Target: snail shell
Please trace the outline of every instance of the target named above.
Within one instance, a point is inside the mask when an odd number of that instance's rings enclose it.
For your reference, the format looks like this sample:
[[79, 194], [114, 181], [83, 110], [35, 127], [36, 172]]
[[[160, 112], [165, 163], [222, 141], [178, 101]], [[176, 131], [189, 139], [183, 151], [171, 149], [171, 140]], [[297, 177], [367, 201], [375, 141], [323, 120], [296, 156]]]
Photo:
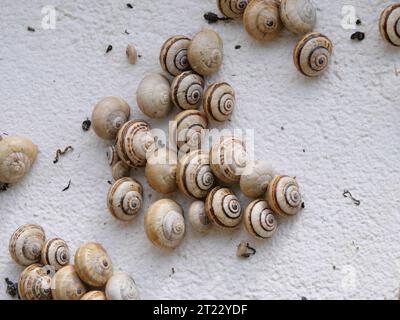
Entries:
[[145, 171], [145, 175], [148, 182], [151, 187], [156, 191], [161, 193], [166, 194], [174, 192], [177, 188], [176, 180], [177, 158], [176, 153], [169, 149], [165, 148], [162, 148], [155, 151], [149, 158], [146, 165]]
[[174, 36], [168, 39], [162, 46], [159, 59], [161, 66], [164, 71], [168, 73], [172, 76], [176, 76], [185, 71], [190, 70], [190, 66], [188, 60], [187, 54], [191, 39], [185, 36], [179, 35], [178, 36]]
[[113, 166], [120, 160], [118, 156], [117, 151], [115, 147], [116, 146], [109, 146], [107, 149], [106, 155], [108, 163], [111, 167]]
[[290, 177], [286, 176], [275, 176], [269, 184], [267, 189], [266, 198], [269, 208], [275, 213], [279, 215], [284, 217], [296, 215], [301, 209], [303, 205], [303, 201], [302, 196], [300, 192], [298, 184], [295, 178]]
[[225, 16], [233, 19], [242, 17], [245, 10], [248, 4], [251, 0], [250, 1], [246, 0], [217, 0], [218, 7], [222, 14], [226, 15]]
[[94, 108], [92, 115], [92, 125], [95, 132], [100, 138], [107, 140], [111, 140], [115, 138], [118, 131], [129, 118], [130, 116], [130, 108], [126, 101], [119, 97], [113, 96], [108, 96], [99, 101]]
[[211, 119], [220, 122], [226, 121], [229, 117], [233, 111], [235, 107], [235, 93], [232, 87], [228, 83], [224, 82], [215, 82], [208, 87], [204, 95], [203, 106], [204, 111], [209, 119]]
[[105, 291], [108, 300], [140, 300], [140, 296], [135, 282], [133, 278], [128, 274], [124, 272], [118, 272], [111, 277], [107, 283]]
[[131, 168], [128, 166], [122, 161], [118, 161], [117, 163], [113, 165], [112, 170], [112, 175], [115, 181], [125, 177], [130, 177], [131, 172]]
[[33, 144], [30, 139], [14, 136], [4, 136], [0, 138], [0, 182], [14, 184], [23, 178], [29, 171], [32, 165], [36, 159], [38, 150], [36, 145]]
[[52, 300], [51, 287], [51, 277], [47, 273], [43, 265], [39, 264], [34, 264], [27, 267], [21, 274], [18, 283], [18, 293], [21, 300]]
[[63, 240], [59, 238], [54, 238], [47, 241], [44, 246], [41, 253], [41, 260], [44, 265], [49, 265], [53, 267], [56, 271], [69, 264], [70, 258], [70, 252], [67, 243]]
[[40, 261], [41, 256], [41, 252], [44, 246], [45, 242], [45, 233], [42, 227], [36, 225], [30, 224], [26, 224], [19, 227], [13, 234], [10, 239], [9, 246], [9, 250], [10, 254], [14, 261], [20, 265], [24, 266], [28, 266], [35, 263]]
[[239, 182], [242, 173], [247, 163], [247, 153], [243, 141], [233, 136], [222, 136], [212, 147], [210, 151], [211, 168], [216, 177], [223, 182], [227, 184], [234, 184]]
[[266, 192], [268, 185], [275, 175], [274, 169], [264, 161], [253, 161], [248, 163], [240, 178], [240, 188], [244, 195], [250, 198], [260, 198], [264, 196]]
[[273, 39], [278, 35], [281, 30], [283, 26], [280, 16], [279, 11], [279, 1], [275, 0], [252, 0], [248, 5], [244, 13], [243, 18], [244, 27], [247, 33], [252, 37], [257, 40], [265, 42], [269, 41]]
[[81, 280], [87, 284], [96, 288], [104, 286], [112, 275], [113, 271], [113, 268], [111, 260], [106, 251], [100, 244], [94, 243], [85, 243], [78, 248], [75, 255], [75, 269]]
[[85, 286], [79, 277], [73, 266], [68, 265], [57, 271], [57, 273], [53, 276], [51, 284], [52, 294], [54, 300], [79, 300], [87, 291]]
[[92, 291], [88, 292], [85, 295], [84, 294], [80, 300], [107, 300], [104, 292], [100, 291]]
[[204, 76], [209, 75], [216, 72], [220, 67], [222, 63], [223, 57], [223, 42], [219, 34], [212, 30], [204, 29], [195, 35], [192, 40], [188, 50], [188, 58], [190, 65], [195, 72], [199, 74]]
[[175, 249], [181, 242], [185, 233], [185, 224], [183, 215], [183, 211], [180, 205], [174, 201], [169, 199], [161, 199], [152, 204], [146, 213], [144, 218], [145, 230], [147, 236], [152, 243], [160, 248], [171, 249]]
[[316, 22], [316, 9], [312, 1], [313, 0], [281, 0], [280, 9], [280, 16], [285, 27], [290, 31], [296, 34], [302, 34], [307, 33], [312, 31]]
[[386, 41], [394, 46], [400, 46], [400, 4], [393, 4], [385, 9], [382, 13], [380, 19], [379, 28], [380, 26], [380, 32], [382, 36]]
[[128, 60], [130, 64], [136, 64], [138, 56], [137, 53], [137, 51], [134, 45], [129, 43], [126, 49], [126, 53]]
[[277, 227], [277, 220], [275, 216], [268, 206], [267, 202], [262, 200], [255, 200], [249, 204], [245, 211], [244, 216], [244, 221], [246, 230], [252, 235], [257, 238], [262, 239], [267, 239], [272, 237], [276, 231]]
[[138, 120], [131, 120], [124, 124], [118, 133], [116, 147], [119, 158], [126, 164], [131, 167], [145, 167], [147, 156], [151, 154], [152, 149], [155, 144], [153, 135], [151, 133], [149, 124], [144, 121]]
[[202, 150], [195, 150], [183, 156], [178, 163], [176, 176], [177, 180], [177, 184], [180, 191], [190, 197], [198, 199], [203, 199], [213, 187], [215, 182], [214, 176], [210, 168], [209, 153]]
[[169, 82], [167, 78], [162, 75], [155, 73], [150, 73], [145, 76], [139, 85], [136, 93], [137, 103], [142, 112], [151, 118], [163, 118], [167, 116], [171, 109], [172, 105], [170, 97], [171, 87]]
[[140, 183], [134, 179], [125, 177], [118, 180], [110, 187], [107, 197], [107, 202], [108, 208], [111, 214], [116, 218], [123, 221], [131, 221], [137, 216], [139, 212], [142, 207], [142, 203], [143, 189]]
[[302, 38], [298, 43], [295, 48], [293, 58], [294, 56], [294, 62], [297, 68], [300, 72], [306, 76], [310, 77], [314, 77], [318, 76], [324, 72], [328, 66], [333, 49], [333, 46], [330, 40], [325, 36], [319, 33], [309, 33]]
[[188, 214], [189, 220], [189, 221], [194, 230], [195, 230], [200, 233], [204, 233], [210, 230], [211, 226], [212, 226], [211, 222], [208, 217], [205, 209], [205, 205], [203, 201], [196, 201], [191, 204]]
[[204, 130], [208, 128], [208, 121], [204, 113], [196, 110], [186, 110], [176, 115], [175, 120], [176, 128], [176, 132], [173, 132], [173, 136], [175, 136], [177, 143], [178, 149], [182, 149], [182, 152], [186, 153], [187, 151], [200, 149], [202, 142], [202, 138], [204, 134]]
[[205, 207], [207, 214], [208, 218], [213, 222], [219, 227], [224, 228], [236, 228], [240, 224], [242, 217], [242, 212], [240, 203], [238, 199], [234, 193], [228, 188], [218, 187], [213, 188], [207, 196], [205, 203]]
[[203, 77], [191, 71], [186, 71], [175, 77], [171, 85], [171, 97], [174, 104], [178, 107], [183, 110], [193, 109], [197, 109], [200, 107], [203, 97], [204, 81]]

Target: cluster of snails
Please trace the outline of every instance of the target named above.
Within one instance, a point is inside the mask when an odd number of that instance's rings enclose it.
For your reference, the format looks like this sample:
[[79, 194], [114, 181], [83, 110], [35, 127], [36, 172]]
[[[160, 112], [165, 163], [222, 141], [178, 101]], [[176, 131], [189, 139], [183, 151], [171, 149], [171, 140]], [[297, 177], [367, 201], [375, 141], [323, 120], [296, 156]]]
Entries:
[[99, 243], [86, 243], [81, 245], [75, 253], [74, 265], [70, 264], [71, 257], [69, 248], [66, 242], [59, 238], [53, 238], [46, 241], [45, 233], [42, 227], [32, 224], [27, 224], [19, 227], [10, 238], [9, 251], [12, 258], [16, 263], [24, 267], [18, 282], [18, 294], [21, 300], [139, 300], [139, 294], [134, 280], [125, 272], [113, 273], [113, 266], [110, 258], [105, 250]]

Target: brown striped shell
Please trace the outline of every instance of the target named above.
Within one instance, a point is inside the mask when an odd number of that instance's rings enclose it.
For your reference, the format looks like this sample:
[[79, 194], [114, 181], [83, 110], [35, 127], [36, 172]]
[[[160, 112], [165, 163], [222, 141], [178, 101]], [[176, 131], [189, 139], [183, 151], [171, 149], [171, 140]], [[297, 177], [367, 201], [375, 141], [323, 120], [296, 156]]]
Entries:
[[91, 291], [87, 292], [85, 295], [84, 294], [80, 300], [107, 300], [104, 292], [94, 290], [96, 291]]
[[18, 293], [21, 300], [52, 300], [51, 287], [51, 277], [48, 273], [46, 268], [40, 264], [32, 264], [25, 269], [21, 274], [18, 283]]
[[163, 44], [161, 49], [159, 58], [161, 66], [164, 71], [168, 73], [172, 76], [176, 76], [180, 74], [185, 71], [190, 70], [190, 66], [188, 60], [187, 53], [189, 45], [190, 45], [191, 39], [185, 36], [178, 35], [170, 38]]
[[264, 161], [250, 161], [247, 165], [240, 178], [240, 189], [244, 195], [250, 198], [261, 198], [265, 195], [268, 185], [275, 175], [275, 170], [269, 164]]
[[57, 271], [57, 272], [53, 277], [51, 283], [52, 296], [54, 300], [80, 300], [83, 295], [87, 292], [87, 290], [84, 284], [79, 277], [77, 273], [72, 265], [68, 265]]
[[112, 175], [114, 180], [118, 180], [125, 177], [130, 177], [131, 172], [131, 168], [122, 161], [117, 161], [112, 167]]
[[262, 200], [255, 200], [249, 204], [245, 211], [244, 216], [244, 222], [246, 230], [252, 235], [257, 238], [262, 239], [266, 239], [270, 238], [275, 234], [277, 227], [278, 223], [276, 218], [272, 211], [270, 210], [266, 201]]
[[400, 3], [396, 3], [388, 7], [383, 11], [381, 15], [379, 24], [380, 32], [383, 38], [389, 43], [394, 46], [400, 47]]
[[48, 265], [53, 267], [56, 271], [69, 264], [70, 258], [70, 252], [67, 243], [63, 240], [59, 238], [54, 238], [47, 241], [44, 246], [41, 253], [41, 261], [44, 265]]
[[228, 83], [224, 82], [215, 82], [208, 87], [204, 94], [203, 104], [203, 108], [208, 118], [208, 119], [220, 122], [226, 121], [232, 113], [235, 107], [235, 93], [232, 87]]
[[196, 150], [201, 148], [202, 142], [205, 132], [208, 127], [208, 121], [205, 114], [197, 110], [187, 110], [183, 111], [176, 115], [175, 119], [175, 123], [176, 127], [174, 128], [172, 136], [176, 139], [178, 150], [179, 148], [182, 153], [186, 153], [190, 151]]
[[191, 204], [191, 205], [188, 212], [188, 218], [191, 225], [193, 229], [200, 233], [204, 233], [210, 230], [212, 226], [211, 222], [208, 217], [205, 208], [205, 203], [202, 201], [196, 201]]
[[248, 4], [251, 0], [217, 0], [218, 7], [222, 14], [223, 14], [227, 17], [234, 19], [242, 17], [245, 10]]
[[204, 81], [203, 77], [191, 71], [186, 71], [175, 77], [171, 85], [171, 98], [175, 106], [183, 110], [193, 109], [197, 109], [200, 107], [203, 97]]
[[107, 147], [106, 155], [108, 163], [111, 167], [115, 165], [120, 159], [119, 159], [117, 151], [115, 146], [114, 145]]
[[140, 300], [140, 297], [138, 289], [134, 280], [128, 273], [124, 272], [118, 272], [111, 277], [107, 283], [105, 291], [108, 300]]
[[285, 27], [290, 31], [296, 34], [302, 34], [307, 33], [312, 31], [316, 22], [316, 8], [311, 0], [281, 0], [280, 9], [280, 16]]

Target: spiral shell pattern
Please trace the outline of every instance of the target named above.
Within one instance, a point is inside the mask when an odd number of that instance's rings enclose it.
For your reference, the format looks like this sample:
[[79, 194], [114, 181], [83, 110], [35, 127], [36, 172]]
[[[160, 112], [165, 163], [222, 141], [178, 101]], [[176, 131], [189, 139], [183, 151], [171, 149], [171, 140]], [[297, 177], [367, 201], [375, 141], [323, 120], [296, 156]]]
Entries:
[[172, 135], [176, 140], [178, 149], [183, 153], [187, 153], [189, 151], [200, 149], [202, 144], [202, 139], [204, 135], [204, 130], [208, 128], [208, 121], [204, 113], [196, 110], [187, 110], [179, 113], [175, 118], [175, 123], [176, 127], [172, 131]]
[[56, 271], [69, 264], [70, 258], [70, 252], [67, 243], [63, 240], [59, 238], [54, 238], [47, 241], [44, 246], [41, 253], [41, 260], [44, 265], [48, 265], [53, 267]]
[[190, 66], [188, 60], [187, 54], [191, 39], [185, 36], [180, 35], [169, 38], [164, 44], [161, 49], [159, 60], [163, 70], [168, 73], [172, 76], [176, 76], [180, 74], [185, 71], [190, 70]]
[[225, 16], [233, 19], [242, 17], [245, 10], [248, 4], [251, 0], [250, 1], [246, 0], [217, 0], [218, 7], [222, 14], [226, 15]]
[[88, 291], [85, 286], [79, 277], [73, 266], [67, 265], [59, 270], [53, 277], [51, 282], [51, 286], [52, 296], [54, 300], [80, 300], [83, 295]]
[[18, 293], [21, 300], [52, 300], [51, 287], [51, 277], [47, 273], [43, 265], [39, 264], [32, 264], [25, 269], [21, 274], [18, 283]]
[[292, 32], [298, 34], [307, 33], [312, 31], [316, 22], [316, 9], [311, 0], [282, 0], [280, 7], [280, 14], [282, 21], [287, 29]]
[[118, 272], [111, 277], [107, 283], [105, 291], [108, 300], [140, 300], [140, 297], [138, 289], [134, 280], [130, 275], [124, 272]]
[[203, 107], [204, 111], [209, 119], [220, 122], [226, 121], [232, 113], [235, 107], [235, 93], [232, 87], [228, 83], [224, 82], [215, 82], [209, 86], [204, 94]]
[[84, 294], [80, 300], [107, 300], [104, 292], [100, 291], [92, 291], [88, 292], [85, 295]]
[[255, 200], [249, 204], [245, 211], [244, 216], [245, 227], [248, 232], [255, 237], [261, 239], [266, 239], [271, 238], [275, 234], [277, 227], [278, 223], [276, 218], [272, 211], [268, 207], [267, 202], [262, 200]]
[[204, 85], [204, 81], [203, 77], [191, 71], [186, 71], [175, 77], [171, 85], [171, 97], [174, 104], [178, 107], [183, 110], [194, 109], [198, 109], [201, 104], [203, 96]]
[[400, 4], [393, 4], [385, 9], [382, 13], [380, 19], [379, 28], [380, 26], [380, 32], [382, 36], [386, 41], [394, 46], [400, 47]]

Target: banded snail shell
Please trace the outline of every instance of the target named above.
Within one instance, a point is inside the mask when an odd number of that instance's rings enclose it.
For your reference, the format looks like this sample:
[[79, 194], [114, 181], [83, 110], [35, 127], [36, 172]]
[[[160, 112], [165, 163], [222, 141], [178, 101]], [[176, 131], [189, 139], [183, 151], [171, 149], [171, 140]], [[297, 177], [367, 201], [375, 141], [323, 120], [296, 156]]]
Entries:
[[177, 76], [183, 72], [191, 69], [189, 63], [187, 55], [189, 44], [190, 46], [191, 39], [185, 36], [180, 35], [174, 36], [168, 39], [162, 46], [159, 59], [161, 66], [164, 71], [168, 73], [172, 76]]
[[83, 295], [87, 292], [87, 290], [84, 284], [79, 277], [77, 273], [72, 265], [67, 265], [56, 272], [52, 279], [51, 286], [52, 292], [52, 296], [54, 300], [80, 300]]
[[300, 211], [304, 204], [300, 191], [299, 186], [295, 178], [290, 177], [286, 176], [275, 176], [269, 184], [266, 195], [266, 200], [268, 204], [272, 211], [280, 216], [287, 217], [296, 215]]
[[244, 195], [250, 198], [260, 198], [264, 196], [266, 192], [268, 185], [275, 175], [275, 170], [268, 164], [264, 161], [250, 161], [247, 165], [242, 174], [240, 178], [240, 188]]
[[107, 202], [108, 208], [111, 214], [116, 218], [122, 221], [130, 221], [134, 219], [138, 214], [142, 208], [143, 196], [143, 189], [141, 184], [137, 181], [131, 178], [124, 177], [118, 180], [110, 187], [107, 197]]
[[383, 11], [381, 15], [379, 24], [380, 32], [383, 38], [389, 43], [394, 46], [400, 47], [400, 3], [394, 4], [388, 7]]
[[93, 287], [99, 288], [104, 286], [113, 273], [113, 268], [111, 260], [105, 249], [101, 245], [97, 243], [85, 243], [80, 246], [77, 250], [75, 256], [75, 269], [81, 280], [85, 283]]
[[70, 258], [70, 252], [67, 243], [63, 240], [59, 238], [54, 238], [47, 241], [44, 246], [41, 253], [41, 261], [44, 265], [48, 265], [53, 267], [56, 271], [69, 264]]
[[233, 19], [242, 17], [245, 10], [248, 4], [251, 0], [217, 0], [218, 7], [222, 14], [226, 15], [225, 16]]
[[281, 0], [280, 9], [280, 16], [285, 27], [290, 31], [296, 34], [300, 34], [307, 33], [312, 31], [316, 22], [316, 9], [312, 1], [313, 0]]
[[52, 300], [51, 287], [51, 276], [47, 272], [43, 265], [39, 264], [32, 264], [25, 269], [21, 274], [18, 283], [18, 293], [21, 300]]
[[224, 228], [230, 229], [235, 228], [239, 225], [242, 219], [242, 211], [240, 203], [238, 199], [234, 193], [228, 188], [218, 187], [213, 188], [207, 196], [205, 203], [205, 207], [207, 214], [208, 218], [219, 227]]
[[128, 44], [126, 49], [126, 53], [128, 60], [130, 64], [136, 64], [138, 56], [137, 51], [134, 45], [132, 44]]
[[252, 0], [248, 5], [244, 13], [243, 18], [244, 27], [246, 31], [250, 36], [259, 41], [266, 42], [276, 38], [279, 33], [283, 27], [279, 12], [279, 1], [275, 0]]
[[117, 151], [115, 146], [113, 145], [114, 146], [109, 146], [107, 149], [106, 155], [108, 163], [111, 167], [115, 165], [120, 159], [119, 159]]
[[270, 210], [266, 201], [260, 200], [255, 200], [249, 204], [245, 211], [244, 216], [244, 221], [246, 230], [252, 235], [257, 238], [262, 239], [266, 239], [270, 238], [275, 234], [277, 227], [278, 223], [276, 218], [272, 211]]
[[232, 113], [235, 107], [235, 93], [232, 87], [228, 83], [224, 82], [215, 82], [208, 87], [204, 95], [203, 106], [204, 111], [209, 119], [211, 119], [220, 122], [226, 121]]
[[201, 150], [196, 150], [187, 154], [180, 159], [178, 163], [176, 177], [179, 190], [186, 195], [198, 199], [202, 199], [206, 197], [208, 193], [213, 187], [215, 183], [215, 179], [210, 167], [209, 152]]
[[118, 180], [125, 177], [130, 177], [131, 171], [131, 167], [127, 166], [123, 161], [119, 161], [113, 165], [112, 168], [112, 175], [114, 180]]
[[41, 252], [44, 246], [45, 242], [45, 233], [42, 227], [36, 225], [30, 224], [26, 224], [19, 227], [13, 234], [10, 239], [9, 246], [9, 250], [10, 254], [14, 261], [20, 265], [24, 266], [28, 266], [35, 263], [40, 261], [41, 256]]
[[293, 57], [295, 65], [300, 72], [304, 75], [310, 77], [315, 77], [321, 75], [325, 71], [329, 64], [330, 59], [332, 54], [333, 48], [332, 42], [325, 36], [319, 33], [309, 33], [304, 36], [298, 43], [295, 48]]
[[205, 131], [208, 127], [208, 121], [205, 114], [197, 110], [186, 110], [176, 115], [175, 119], [176, 127], [176, 131], [172, 134], [176, 137], [177, 145], [178, 149], [182, 149], [183, 154], [189, 151], [197, 150], [201, 148], [203, 138]]
[[174, 105], [183, 110], [194, 109], [198, 109], [201, 104], [203, 96], [204, 85], [204, 81], [203, 77], [191, 71], [186, 71], [175, 77], [171, 85], [171, 97]]
[[169, 199], [161, 199], [152, 204], [146, 213], [144, 219], [145, 231], [148, 238], [156, 247], [167, 249], [174, 249], [182, 242], [185, 232], [185, 224], [183, 215], [183, 211], [180, 205], [174, 201]]
[[188, 214], [189, 221], [193, 229], [200, 233], [204, 233], [210, 230], [212, 226], [211, 222], [208, 217], [205, 208], [205, 203], [202, 201], [196, 201], [191, 204], [191, 205], [189, 209]]
[[138, 289], [134, 280], [130, 275], [124, 272], [118, 272], [111, 277], [107, 283], [105, 291], [108, 300], [140, 300], [140, 297]]
[[104, 292], [94, 290], [96, 291], [91, 291], [87, 292], [85, 295], [84, 294], [80, 300], [107, 300]]

